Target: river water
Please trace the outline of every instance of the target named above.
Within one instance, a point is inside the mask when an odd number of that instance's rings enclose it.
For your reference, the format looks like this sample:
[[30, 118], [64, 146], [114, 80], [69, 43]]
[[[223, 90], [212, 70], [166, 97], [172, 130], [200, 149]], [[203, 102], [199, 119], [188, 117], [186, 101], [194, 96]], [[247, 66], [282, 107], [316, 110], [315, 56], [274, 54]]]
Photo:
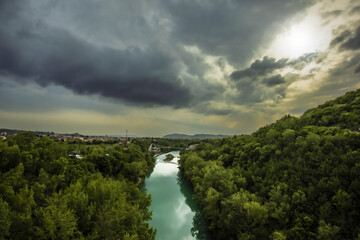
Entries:
[[152, 173], [146, 177], [142, 191], [152, 195], [152, 203], [149, 209], [153, 212], [152, 219], [149, 224], [157, 229], [156, 240], [189, 240], [191, 239], [206, 240], [210, 239], [206, 232], [206, 227], [200, 214], [200, 211], [193, 196], [192, 188], [189, 183], [182, 178], [178, 170], [179, 151], [174, 151], [169, 153], [176, 157], [170, 162], [163, 162], [167, 154], [159, 155], [156, 159], [156, 164]]

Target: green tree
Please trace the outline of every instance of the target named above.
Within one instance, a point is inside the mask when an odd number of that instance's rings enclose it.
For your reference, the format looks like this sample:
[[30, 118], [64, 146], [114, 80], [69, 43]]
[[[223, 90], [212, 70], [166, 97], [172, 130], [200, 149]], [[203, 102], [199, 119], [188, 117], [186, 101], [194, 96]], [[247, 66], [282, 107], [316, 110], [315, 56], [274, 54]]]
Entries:
[[78, 231], [77, 226], [77, 220], [75, 215], [73, 211], [67, 207], [66, 203], [59, 199], [59, 195], [55, 194], [49, 201], [48, 206], [39, 209], [36, 213], [39, 222], [37, 227], [35, 228], [36, 232], [37, 239], [68, 239], [79, 238], [82, 234]]
[[9, 237], [9, 232], [11, 224], [11, 210], [9, 204], [1, 198], [0, 199], [0, 239], [5, 239], [8, 235]]
[[334, 225], [328, 224], [323, 220], [320, 220], [319, 224], [318, 231], [317, 239], [326, 240], [334, 240], [341, 239], [341, 237], [339, 235], [340, 228], [339, 227]]

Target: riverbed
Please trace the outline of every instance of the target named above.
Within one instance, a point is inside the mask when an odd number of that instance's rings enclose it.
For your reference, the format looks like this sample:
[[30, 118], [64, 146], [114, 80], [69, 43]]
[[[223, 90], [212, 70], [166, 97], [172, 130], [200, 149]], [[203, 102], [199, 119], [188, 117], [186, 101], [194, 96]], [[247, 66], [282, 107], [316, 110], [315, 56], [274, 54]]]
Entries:
[[[156, 157], [156, 164], [152, 173], [146, 177], [144, 186], [142, 190], [152, 196], [152, 203], [149, 209], [153, 212], [152, 219], [149, 224], [157, 229], [156, 239], [161, 240], [165, 240], [169, 239], [174, 240], [189, 240], [191, 239], [206, 240], [210, 239], [206, 232], [206, 227], [200, 213], [200, 211], [193, 196], [192, 188], [188, 182], [183, 179], [179, 172], [178, 164], [179, 156], [179, 151], [173, 151]], [[172, 154], [175, 158], [168, 162], [164, 161], [167, 154]]]

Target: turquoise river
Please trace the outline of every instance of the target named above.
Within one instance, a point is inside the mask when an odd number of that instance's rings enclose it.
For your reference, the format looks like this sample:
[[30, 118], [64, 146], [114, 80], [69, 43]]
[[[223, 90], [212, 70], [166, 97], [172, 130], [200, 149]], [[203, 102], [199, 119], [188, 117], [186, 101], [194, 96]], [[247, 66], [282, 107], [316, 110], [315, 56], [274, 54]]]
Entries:
[[200, 212], [193, 195], [192, 189], [189, 183], [180, 175], [178, 167], [179, 151], [170, 152], [175, 158], [170, 162], [163, 161], [168, 153], [156, 157], [156, 164], [153, 171], [147, 176], [142, 191], [152, 195], [152, 203], [149, 209], [153, 212], [152, 219], [149, 224], [157, 229], [156, 240], [188, 240], [193, 239], [206, 240], [210, 239], [206, 232], [206, 227], [200, 214]]

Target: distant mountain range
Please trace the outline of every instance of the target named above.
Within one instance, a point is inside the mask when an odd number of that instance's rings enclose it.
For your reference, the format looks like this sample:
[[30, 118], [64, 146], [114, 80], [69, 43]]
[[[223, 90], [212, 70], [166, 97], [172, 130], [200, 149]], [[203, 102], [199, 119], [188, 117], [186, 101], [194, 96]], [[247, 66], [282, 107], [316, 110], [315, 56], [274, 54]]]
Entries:
[[225, 135], [217, 134], [219, 135], [209, 134], [197, 134], [193, 135], [181, 134], [171, 134], [163, 136], [163, 138], [172, 139], [218, 139], [232, 137], [231, 135]]

